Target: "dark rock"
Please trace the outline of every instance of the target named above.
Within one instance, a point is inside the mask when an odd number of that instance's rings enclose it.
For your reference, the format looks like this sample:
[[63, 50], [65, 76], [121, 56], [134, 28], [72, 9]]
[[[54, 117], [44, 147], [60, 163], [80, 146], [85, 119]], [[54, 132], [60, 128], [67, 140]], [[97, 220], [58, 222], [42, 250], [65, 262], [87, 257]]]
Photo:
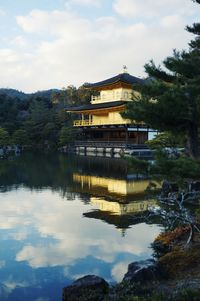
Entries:
[[99, 301], [103, 300], [109, 289], [109, 286], [107, 282], [103, 279], [97, 276], [92, 275], [88, 275], [81, 278], [77, 280], [71, 285], [63, 289], [63, 301], [78, 301], [82, 300], [93, 301]]
[[148, 260], [130, 263], [128, 267], [128, 271], [125, 275], [123, 279], [123, 282], [147, 282], [160, 280], [161, 276], [162, 277], [160, 269], [154, 260], [150, 259]]
[[[157, 283], [156, 290], [158, 294], [169, 296], [170, 301], [171, 300], [175, 300], [179, 301], [184, 300], [200, 300], [200, 279], [198, 278], [193, 278], [191, 279], [189, 278], [187, 279], [171, 281], [165, 281], [158, 284]], [[198, 294], [198, 299], [194, 298], [193, 297], [193, 293], [196, 297]], [[188, 293], [189, 295], [187, 299], [187, 297]], [[184, 296], [183, 298], [183, 294], [184, 292]]]

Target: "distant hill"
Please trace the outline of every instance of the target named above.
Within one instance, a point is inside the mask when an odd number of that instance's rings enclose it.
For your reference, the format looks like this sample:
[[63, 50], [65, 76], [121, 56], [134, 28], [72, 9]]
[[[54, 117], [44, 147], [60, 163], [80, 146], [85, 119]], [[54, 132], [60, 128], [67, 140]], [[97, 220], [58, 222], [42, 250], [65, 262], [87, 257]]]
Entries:
[[32, 95], [44, 97], [50, 98], [53, 92], [54, 93], [62, 91], [58, 89], [48, 89], [50, 90], [38, 91], [34, 93], [30, 94], [27, 95]]
[[0, 88], [0, 94], [4, 94], [12, 98], [17, 98], [21, 100], [25, 100], [27, 98], [27, 94], [26, 94], [23, 92], [13, 89], [4, 88]]
[[24, 92], [13, 89], [5, 88], [0, 88], [0, 94], [4, 94], [12, 98], [18, 99], [21, 100], [25, 100], [29, 98], [31, 96], [37, 96], [50, 98], [52, 93], [58, 92], [61, 90], [55, 89], [51, 89], [42, 91], [38, 91], [34, 93], [24, 93]]

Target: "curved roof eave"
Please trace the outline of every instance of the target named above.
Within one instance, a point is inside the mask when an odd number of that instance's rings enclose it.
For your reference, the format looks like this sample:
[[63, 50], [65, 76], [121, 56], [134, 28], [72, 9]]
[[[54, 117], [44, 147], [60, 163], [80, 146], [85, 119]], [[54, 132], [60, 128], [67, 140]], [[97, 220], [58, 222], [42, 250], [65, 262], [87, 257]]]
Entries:
[[118, 75], [110, 78], [103, 81], [98, 82], [94, 83], [90, 83], [84, 84], [84, 87], [90, 89], [94, 88], [101, 87], [108, 85], [114, 84], [118, 82], [121, 82], [129, 84], [142, 84], [142, 86], [145, 82], [145, 80], [140, 78], [138, 78], [127, 73], [122, 73]]
[[70, 112], [76, 112], [85, 111], [89, 111], [99, 109], [106, 109], [115, 107], [119, 107], [124, 105], [128, 102], [124, 101], [111, 101], [113, 102], [108, 102], [96, 104], [90, 104], [77, 107], [66, 107], [65, 109]]

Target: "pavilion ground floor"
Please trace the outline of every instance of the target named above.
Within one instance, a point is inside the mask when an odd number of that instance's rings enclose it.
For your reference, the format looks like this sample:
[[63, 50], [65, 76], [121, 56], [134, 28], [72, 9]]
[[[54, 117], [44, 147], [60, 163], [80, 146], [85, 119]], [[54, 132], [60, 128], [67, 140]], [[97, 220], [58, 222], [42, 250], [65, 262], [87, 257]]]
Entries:
[[80, 128], [80, 132], [78, 140], [81, 142], [85, 143], [87, 142], [103, 144], [107, 143], [110, 144], [115, 144], [120, 143], [118, 144], [135, 145], [140, 145], [145, 144], [145, 142], [149, 140], [149, 135], [154, 132], [153, 131], [147, 127], [143, 126], [140, 126], [123, 125], [121, 126], [114, 126], [84, 127]]
[[114, 157], [118, 158], [127, 155], [132, 155], [139, 158], [146, 159], [152, 159], [153, 154], [152, 152], [145, 143], [145, 142], [149, 140], [150, 136], [156, 135], [156, 132], [147, 127], [139, 125], [138, 126], [126, 125], [121, 125], [117, 126], [96, 126], [80, 127], [75, 140], [71, 143], [63, 147], [59, 150], [66, 152], [75, 153], [79, 155], [90, 156], [103, 156]]

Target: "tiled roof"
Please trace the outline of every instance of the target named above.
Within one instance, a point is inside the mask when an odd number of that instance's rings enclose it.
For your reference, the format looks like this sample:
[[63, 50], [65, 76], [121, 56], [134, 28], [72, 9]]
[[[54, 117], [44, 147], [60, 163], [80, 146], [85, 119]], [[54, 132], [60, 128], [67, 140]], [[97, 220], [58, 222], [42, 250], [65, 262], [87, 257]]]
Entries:
[[99, 109], [109, 108], [121, 106], [127, 103], [126, 101], [111, 101], [113, 102], [108, 102], [96, 104], [90, 104], [77, 107], [66, 107], [65, 109], [68, 111], [74, 112], [77, 111], [83, 111]]
[[100, 87], [106, 85], [113, 84], [118, 82], [122, 82], [130, 84], [144, 84], [145, 82], [145, 80], [138, 78], [127, 73], [122, 73], [118, 75], [111, 78], [107, 79], [106, 80], [94, 83], [88, 83], [84, 84], [84, 87], [87, 88], [93, 88]]

